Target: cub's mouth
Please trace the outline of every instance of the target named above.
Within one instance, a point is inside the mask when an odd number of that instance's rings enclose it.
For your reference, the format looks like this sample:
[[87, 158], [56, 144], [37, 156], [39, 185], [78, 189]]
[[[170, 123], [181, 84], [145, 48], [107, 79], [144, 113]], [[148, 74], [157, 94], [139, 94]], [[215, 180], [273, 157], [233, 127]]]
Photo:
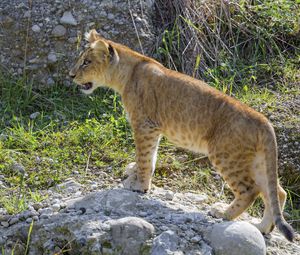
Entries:
[[89, 90], [93, 87], [93, 83], [91, 82], [86, 82], [88, 83], [81, 84], [81, 89], [84, 90]]

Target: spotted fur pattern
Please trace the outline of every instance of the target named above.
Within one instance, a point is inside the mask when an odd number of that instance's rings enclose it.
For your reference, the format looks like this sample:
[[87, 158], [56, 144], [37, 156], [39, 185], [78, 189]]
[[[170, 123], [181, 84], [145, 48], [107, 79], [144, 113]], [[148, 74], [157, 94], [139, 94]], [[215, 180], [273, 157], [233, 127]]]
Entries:
[[[77, 63], [70, 73], [76, 83], [83, 86], [88, 83], [92, 83], [92, 89], [86, 86], [84, 92], [88, 94], [100, 86], [107, 86], [120, 93], [133, 130], [136, 149], [136, 162], [133, 173], [125, 183], [125, 187], [137, 191], [145, 192], [150, 189], [152, 175], [155, 169], [157, 149], [161, 135], [165, 136], [176, 145], [195, 152], [206, 154], [213, 165], [229, 185], [235, 197], [233, 201], [225, 211], [218, 210], [214, 215], [230, 220], [234, 219], [242, 213], [261, 195], [265, 205], [263, 220], [257, 226], [262, 233], [269, 233], [276, 225], [289, 241], [293, 241], [294, 233], [281, 214], [286, 200], [286, 193], [278, 182], [277, 169], [277, 147], [274, 131], [268, 120], [261, 114], [238, 101], [220, 92], [201, 81], [180, 73], [167, 69], [155, 60], [144, 56], [124, 46], [102, 38], [96, 31], [92, 30], [87, 36], [89, 47], [80, 57]], [[84, 67], [83, 62], [91, 63]]]

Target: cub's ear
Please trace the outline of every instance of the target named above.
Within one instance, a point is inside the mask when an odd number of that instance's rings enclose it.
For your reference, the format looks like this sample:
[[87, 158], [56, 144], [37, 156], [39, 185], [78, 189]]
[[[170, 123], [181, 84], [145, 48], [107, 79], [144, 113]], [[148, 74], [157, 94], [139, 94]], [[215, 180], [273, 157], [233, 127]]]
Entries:
[[118, 63], [119, 61], [119, 56], [117, 51], [110, 43], [108, 48], [109, 52], [110, 62], [111, 63], [114, 65]]
[[102, 52], [102, 53], [104, 52], [105, 54], [109, 54], [109, 44], [105, 41], [98, 38], [97, 40], [92, 43], [91, 44], [91, 49], [92, 47], [95, 51], [96, 52]]
[[100, 34], [98, 34], [98, 32], [94, 29], [90, 30], [90, 31], [85, 33], [85, 39], [90, 43], [92, 43], [101, 38]]
[[[113, 64], [117, 64], [119, 61], [119, 56], [117, 50], [110, 44], [104, 40], [98, 39], [98, 40], [91, 44], [91, 46], [94, 50], [96, 55], [100, 56], [105, 56], [109, 58], [109, 62]], [[104, 52], [104, 55], [103, 54]]]

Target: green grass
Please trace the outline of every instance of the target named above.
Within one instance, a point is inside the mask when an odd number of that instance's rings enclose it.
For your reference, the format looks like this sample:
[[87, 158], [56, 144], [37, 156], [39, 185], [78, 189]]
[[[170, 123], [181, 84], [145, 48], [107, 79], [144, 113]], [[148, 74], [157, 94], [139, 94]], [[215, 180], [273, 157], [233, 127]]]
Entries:
[[[0, 190], [0, 204], [6, 208], [11, 214], [24, 210], [30, 201], [38, 201], [44, 198], [40, 191], [55, 185], [70, 176], [73, 172], [78, 172], [82, 175], [86, 175], [86, 165], [89, 157], [89, 168], [93, 169], [113, 166], [113, 172], [118, 172], [120, 167], [133, 158], [133, 142], [129, 126], [119, 100], [116, 94], [104, 89], [92, 97], [83, 96], [75, 87], [67, 88], [58, 84], [53, 87], [44, 89], [40, 91], [33, 89], [29, 82], [22, 80], [15, 80], [0, 73], [1, 94], [0, 123], [0, 142], [0, 170], [5, 182], [9, 184], [9, 188]], [[32, 119], [32, 114], [37, 112], [36, 116]]]

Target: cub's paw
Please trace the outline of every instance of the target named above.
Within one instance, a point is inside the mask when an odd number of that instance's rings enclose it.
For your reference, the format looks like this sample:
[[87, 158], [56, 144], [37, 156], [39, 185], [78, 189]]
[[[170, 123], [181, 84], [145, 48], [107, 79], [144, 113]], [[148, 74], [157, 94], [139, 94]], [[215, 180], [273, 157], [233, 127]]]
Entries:
[[122, 182], [125, 189], [126, 189], [138, 192], [145, 193], [149, 190], [150, 190], [150, 185], [148, 185], [145, 183], [141, 182], [138, 180], [137, 171], [137, 165], [134, 161], [133, 163], [131, 163], [126, 167], [125, 172], [128, 177]]
[[220, 218], [225, 219], [227, 218], [225, 212], [228, 205], [224, 203], [218, 202], [214, 204], [211, 207], [210, 211], [210, 215], [216, 218]]

